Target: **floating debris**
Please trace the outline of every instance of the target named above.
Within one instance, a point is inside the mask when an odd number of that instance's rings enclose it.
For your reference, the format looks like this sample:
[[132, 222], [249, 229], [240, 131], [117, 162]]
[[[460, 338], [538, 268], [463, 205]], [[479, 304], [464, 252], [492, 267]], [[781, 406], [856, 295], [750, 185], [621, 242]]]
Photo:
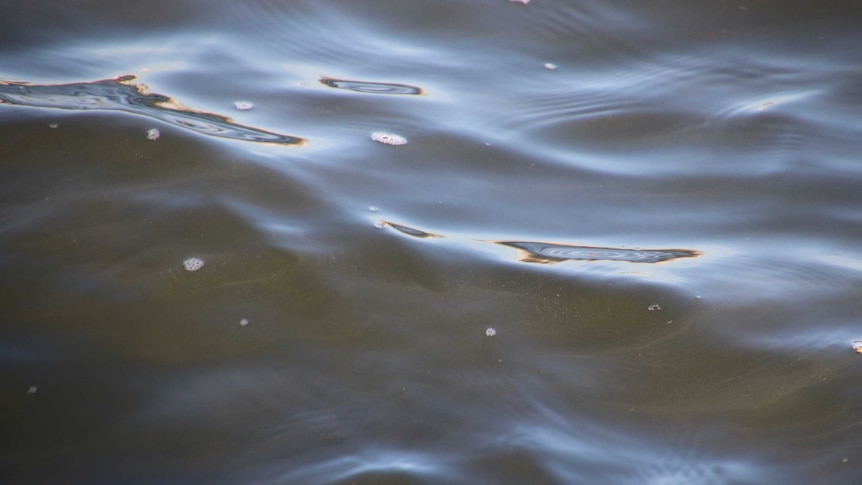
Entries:
[[407, 139], [399, 135], [385, 132], [374, 132], [370, 135], [372, 140], [384, 144], [397, 146], [407, 144]]
[[379, 208], [375, 206], [369, 206], [368, 209], [369, 212], [375, 213], [379, 211]]
[[237, 101], [233, 104], [237, 110], [245, 111], [246, 110], [250, 110], [254, 107], [253, 103], [246, 101]]
[[36, 386], [30, 386], [27, 391], [27, 395], [31, 395], [35, 394], [38, 390], [38, 387]]
[[553, 70], [557, 69], [558, 66], [552, 63], [546, 63], [545, 62], [544, 67], [549, 70]]
[[661, 306], [658, 304], [651, 304], [648, 306], [648, 310], [651, 311], [659, 311], [661, 310]]
[[59, 125], [56, 123], [51, 123], [47, 126], [50, 126], [48, 127], [54, 129], [58, 128]]
[[856, 340], [851, 343], [851, 345], [854, 351], [858, 353], [862, 353], [862, 340]]
[[386, 227], [387, 225], [388, 224], [384, 221], [379, 221], [374, 224], [374, 227], [378, 229], [382, 229]]
[[147, 131], [147, 140], [154, 141], [160, 138], [160, 133], [158, 129], [151, 129]]
[[657, 263], [685, 258], [697, 257], [701, 255], [700, 251], [681, 249], [636, 249], [584, 246], [523, 241], [492, 241], [494, 243], [515, 248], [521, 251], [520, 261], [533, 263], [550, 264], [571, 260], [588, 261], [619, 261], [633, 263]]
[[203, 260], [199, 258], [194, 257], [188, 259], [183, 262], [183, 266], [186, 271], [192, 272], [200, 270], [205, 264]]
[[485, 334], [486, 336], [491, 337], [495, 336], [497, 333], [495, 329], [490, 327], [486, 329]]
[[245, 318], [241, 319], [240, 322], [239, 322], [241, 326], [245, 326], [249, 324], [250, 323], [248, 319]]
[[403, 84], [344, 80], [325, 77], [320, 79], [321, 83], [327, 86], [340, 89], [345, 89], [362, 93], [392, 95], [420, 95], [424, 94], [424, 90], [420, 87]]
[[145, 116], [205, 135], [247, 141], [292, 145], [305, 144], [305, 139], [270, 132], [234, 123], [230, 118], [216, 114], [199, 111], [184, 106], [168, 96], [148, 92], [146, 86], [134, 83], [136, 76], [127, 75], [112, 79], [78, 83], [40, 85], [0, 80], [0, 106], [5, 104], [34, 107], [73, 110], [94, 110], [117, 111]]

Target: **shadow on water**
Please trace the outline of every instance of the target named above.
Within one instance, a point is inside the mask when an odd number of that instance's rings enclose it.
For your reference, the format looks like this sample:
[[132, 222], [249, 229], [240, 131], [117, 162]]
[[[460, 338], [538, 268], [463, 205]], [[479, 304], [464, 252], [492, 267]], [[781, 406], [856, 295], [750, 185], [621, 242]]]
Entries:
[[302, 138], [274, 133], [237, 124], [225, 116], [194, 110], [183, 106], [171, 98], [160, 94], [149, 93], [145, 85], [134, 83], [136, 76], [127, 75], [116, 78], [84, 83], [37, 85], [20, 82], [0, 81], [0, 104], [75, 110], [108, 110], [125, 112], [149, 117], [205, 135], [248, 141], [288, 145], [301, 145], [306, 142]]

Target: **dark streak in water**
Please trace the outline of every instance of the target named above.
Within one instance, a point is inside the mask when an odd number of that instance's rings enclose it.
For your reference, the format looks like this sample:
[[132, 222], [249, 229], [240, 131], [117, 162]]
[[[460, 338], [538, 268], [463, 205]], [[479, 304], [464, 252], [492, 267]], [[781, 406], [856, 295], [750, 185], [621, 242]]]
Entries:
[[320, 79], [321, 83], [330, 87], [341, 89], [345, 89], [358, 92], [372, 94], [401, 95], [420, 95], [424, 94], [424, 90], [420, 87], [413, 86], [402, 84], [375, 82], [344, 80], [324, 77]]
[[420, 238], [438, 238], [442, 236], [436, 234], [430, 233], [417, 229], [411, 227], [398, 224], [386, 221], [383, 221], [383, 224], [393, 228], [404, 234]]
[[520, 261], [532, 263], [551, 264], [569, 260], [588, 261], [618, 261], [634, 263], [659, 263], [684, 258], [697, 257], [701, 255], [700, 251], [681, 249], [635, 249], [585, 246], [519, 241], [493, 241], [494, 243], [515, 248], [519, 250], [521, 254]]
[[44, 85], [35, 85], [23, 82], [0, 81], [0, 104], [75, 110], [101, 110], [120, 111], [153, 118], [206, 135], [247, 141], [291, 145], [305, 144], [305, 139], [270, 132], [237, 124], [227, 117], [211, 113], [197, 111], [183, 106], [169, 97], [159, 94], [148, 93], [144, 85], [133, 83], [135, 76], [128, 75], [116, 78], [83, 83]]
[[[531, 263], [550, 264], [566, 261], [616, 261], [634, 263], [660, 263], [685, 258], [693, 258], [703, 255], [700, 251], [684, 249], [636, 249], [586, 246], [524, 241], [480, 241], [487, 243], [502, 245], [518, 249], [520, 253], [519, 261]], [[441, 238], [445, 236], [427, 232], [411, 227], [383, 220], [382, 225], [391, 227], [406, 235], [421, 238]]]

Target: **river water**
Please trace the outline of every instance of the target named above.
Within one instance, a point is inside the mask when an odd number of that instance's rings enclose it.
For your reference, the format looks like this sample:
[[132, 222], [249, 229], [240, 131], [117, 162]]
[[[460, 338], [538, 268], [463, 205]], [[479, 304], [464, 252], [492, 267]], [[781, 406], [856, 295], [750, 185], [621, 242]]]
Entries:
[[852, 346], [862, 335], [862, 7], [860, 1], [490, 0], [11, 1], [0, 1], [0, 480], [12, 484], [665, 484], [860, 483], [862, 472], [862, 358]]

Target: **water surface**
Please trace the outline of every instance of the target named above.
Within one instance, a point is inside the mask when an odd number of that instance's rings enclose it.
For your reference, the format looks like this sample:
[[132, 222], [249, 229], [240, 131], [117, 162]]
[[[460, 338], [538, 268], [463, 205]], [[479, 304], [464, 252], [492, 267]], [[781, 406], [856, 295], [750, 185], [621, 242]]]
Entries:
[[[71, 2], [0, 2], [0, 330], [0, 475], [4, 483], [190, 483], [307, 484], [388, 483], [699, 483], [858, 483], [862, 458], [862, 358], [850, 345], [861, 337], [862, 114], [861, 7], [857, 2], [632, 2], [464, 0], [422, 1]], [[408, 143], [393, 147], [370, 139], [376, 131], [403, 136]], [[205, 263], [194, 272], [183, 267], [192, 257]]]

